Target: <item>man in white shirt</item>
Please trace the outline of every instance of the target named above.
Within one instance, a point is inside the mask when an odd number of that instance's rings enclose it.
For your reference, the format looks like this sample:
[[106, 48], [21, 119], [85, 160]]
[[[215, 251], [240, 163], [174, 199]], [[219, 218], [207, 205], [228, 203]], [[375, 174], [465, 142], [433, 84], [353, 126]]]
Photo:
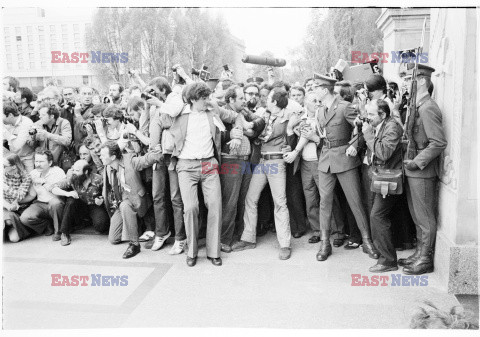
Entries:
[[[22, 213], [20, 220], [25, 226], [30, 228], [39, 234], [45, 232], [45, 235], [52, 235], [54, 232], [53, 241], [59, 241], [61, 238], [61, 234], [59, 231], [60, 224], [63, 216], [64, 202], [61, 198], [51, 193], [51, 191], [55, 184], [66, 178], [65, 172], [59, 166], [53, 166], [53, 156], [51, 151], [40, 148], [35, 153], [35, 169], [30, 173], [32, 178], [33, 187], [37, 196], [37, 200]], [[51, 224], [53, 220], [53, 230]]]
[[26, 169], [30, 173], [34, 168], [34, 149], [26, 142], [29, 138], [29, 131], [33, 125], [33, 121], [29, 118], [21, 115], [15, 103], [11, 102], [4, 102], [3, 110], [4, 112], [3, 120], [4, 124], [3, 139], [7, 140], [10, 152], [17, 154], [20, 158]]

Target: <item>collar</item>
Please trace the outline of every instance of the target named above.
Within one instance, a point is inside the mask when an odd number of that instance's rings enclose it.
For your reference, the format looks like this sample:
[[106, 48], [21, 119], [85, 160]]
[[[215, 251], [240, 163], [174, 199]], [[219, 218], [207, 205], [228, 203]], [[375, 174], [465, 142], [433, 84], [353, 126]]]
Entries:
[[418, 107], [422, 104], [429, 98], [430, 98], [430, 96], [428, 92], [429, 91], [425, 92], [422, 95], [418, 96], [417, 95], [416, 102], [416, 107]]
[[375, 127], [376, 131], [377, 136], [378, 134], [378, 133], [381, 129], [384, 124], [385, 124], [386, 120], [387, 119], [383, 120], [379, 125], [376, 126], [378, 127]]
[[333, 96], [333, 98], [331, 104], [328, 106], [325, 105], [325, 107], [329, 110], [327, 111], [331, 111], [331, 109], [334, 105], [337, 100], [338, 100], [338, 96]]
[[19, 115], [19, 117], [13, 126], [15, 127], [19, 126], [22, 120], [23, 116], [24, 115]]
[[194, 112], [192, 111], [190, 105], [187, 104], [184, 109], [182, 113], [183, 114], [189, 114], [191, 113], [196, 114], [205, 113], [208, 111]]

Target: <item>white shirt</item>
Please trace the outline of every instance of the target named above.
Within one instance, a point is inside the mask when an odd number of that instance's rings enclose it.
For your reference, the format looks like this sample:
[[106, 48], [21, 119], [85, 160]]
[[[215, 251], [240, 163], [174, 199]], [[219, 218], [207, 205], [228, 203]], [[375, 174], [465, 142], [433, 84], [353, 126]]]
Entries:
[[30, 118], [20, 115], [15, 125], [4, 125], [4, 137], [8, 142], [9, 147], [11, 152], [17, 154], [21, 158], [33, 158], [34, 149], [32, 148], [26, 143], [29, 138], [29, 131], [32, 127], [34, 123]]
[[210, 130], [210, 125], [206, 111], [196, 112], [191, 111], [189, 105], [185, 109], [184, 114], [189, 114], [187, 130], [183, 147], [178, 157], [180, 159], [196, 159], [209, 158], [214, 156], [213, 139]]
[[54, 184], [58, 183], [66, 178], [65, 172], [61, 168], [57, 166], [52, 166], [48, 171], [45, 176], [41, 176], [41, 172], [37, 169], [35, 169], [30, 173], [33, 180], [35, 181], [36, 178], [44, 178], [46, 183], [41, 184], [33, 182], [33, 187], [37, 194], [37, 199], [38, 201], [47, 203], [56, 196], [50, 192]]

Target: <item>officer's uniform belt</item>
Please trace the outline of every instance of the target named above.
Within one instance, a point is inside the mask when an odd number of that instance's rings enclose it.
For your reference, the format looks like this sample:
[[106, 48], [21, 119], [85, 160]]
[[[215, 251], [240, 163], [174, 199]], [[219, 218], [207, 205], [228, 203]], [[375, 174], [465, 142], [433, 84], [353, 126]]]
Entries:
[[348, 139], [329, 141], [328, 139], [324, 138], [323, 141], [323, 146], [330, 149], [330, 148], [334, 148], [342, 146], [349, 144], [349, 140]]

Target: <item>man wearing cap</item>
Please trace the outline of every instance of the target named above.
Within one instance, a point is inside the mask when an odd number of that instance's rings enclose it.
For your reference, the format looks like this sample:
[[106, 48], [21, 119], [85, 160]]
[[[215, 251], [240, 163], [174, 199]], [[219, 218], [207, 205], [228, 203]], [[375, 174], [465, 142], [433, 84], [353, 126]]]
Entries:
[[[398, 264], [404, 266], [404, 274], [417, 275], [434, 271], [433, 257], [437, 226], [435, 210], [437, 177], [439, 176], [439, 157], [448, 144], [446, 139], [442, 124], [442, 113], [436, 102], [430, 97], [429, 90], [431, 83], [431, 75], [436, 69], [422, 64], [418, 64], [416, 87], [416, 111], [410, 112], [415, 120], [413, 124], [412, 137], [404, 157], [405, 173], [407, 180], [406, 190], [408, 205], [416, 226], [417, 236], [417, 245], [415, 253], [407, 258], [398, 260]], [[406, 73], [413, 74], [413, 65]]]
[[325, 76], [314, 74], [314, 87], [322, 104], [318, 114], [318, 120], [320, 136], [323, 140], [323, 145], [319, 160], [320, 221], [320, 229], [321, 235], [320, 248], [317, 254], [317, 261], [325, 261], [332, 252], [330, 241], [330, 226], [335, 184], [338, 179], [345, 194], [349, 205], [353, 213], [363, 239], [363, 251], [376, 260], [379, 254], [374, 247], [368, 229], [368, 219], [362, 203], [360, 180], [357, 168], [361, 163], [357, 156], [347, 156], [346, 151], [347, 150], [357, 115], [354, 108], [349, 102], [341, 100], [334, 93], [335, 79]]

